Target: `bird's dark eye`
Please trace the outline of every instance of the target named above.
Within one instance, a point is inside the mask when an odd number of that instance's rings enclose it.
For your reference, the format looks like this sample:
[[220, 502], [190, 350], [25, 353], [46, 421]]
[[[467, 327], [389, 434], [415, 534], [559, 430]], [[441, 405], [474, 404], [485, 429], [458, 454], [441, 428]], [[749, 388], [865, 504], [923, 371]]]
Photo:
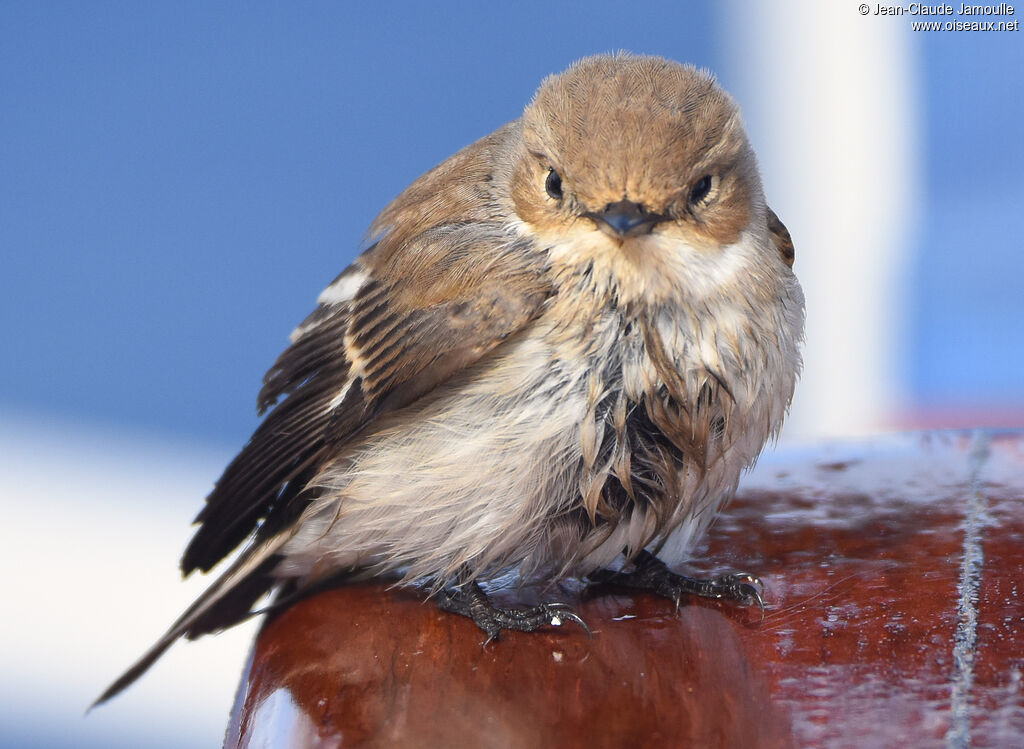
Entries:
[[560, 200], [563, 196], [562, 185], [562, 181], [560, 176], [553, 168], [549, 168], [545, 183], [545, 188], [549, 196], [556, 200]]
[[711, 175], [705, 175], [692, 187], [689, 199], [690, 205], [698, 205], [705, 201], [712, 189], [714, 180]]

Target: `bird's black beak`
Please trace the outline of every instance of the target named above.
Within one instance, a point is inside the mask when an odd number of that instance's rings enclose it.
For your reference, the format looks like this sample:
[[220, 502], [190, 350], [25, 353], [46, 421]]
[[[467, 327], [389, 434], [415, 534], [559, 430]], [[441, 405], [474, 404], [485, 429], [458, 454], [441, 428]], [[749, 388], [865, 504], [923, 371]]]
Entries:
[[649, 233], [656, 224], [666, 220], [667, 216], [647, 211], [641, 204], [626, 200], [622, 200], [615, 203], [609, 203], [602, 211], [590, 212], [585, 215], [595, 221], [597, 227], [614, 238], [621, 238], [637, 236]]

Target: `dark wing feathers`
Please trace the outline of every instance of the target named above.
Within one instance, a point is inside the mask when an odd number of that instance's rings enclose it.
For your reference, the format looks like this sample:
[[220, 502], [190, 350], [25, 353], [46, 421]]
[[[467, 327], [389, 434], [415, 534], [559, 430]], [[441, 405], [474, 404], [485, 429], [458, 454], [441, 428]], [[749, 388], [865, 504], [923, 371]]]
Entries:
[[338, 357], [338, 350], [348, 326], [347, 316], [332, 308], [336, 305], [320, 305], [299, 327], [306, 330], [277, 360], [264, 378], [263, 385], [258, 397], [258, 408], [261, 415], [282, 397], [295, 390], [310, 378], [318, 375], [322, 381], [331, 375], [342, 380], [347, 376], [348, 368], [346, 359]]
[[200, 526], [184, 553], [181, 564], [183, 572], [187, 574], [197, 568], [207, 572], [250, 534], [287, 484], [319, 457], [324, 445], [323, 435], [330, 418], [326, 405], [344, 383], [344, 378], [337, 374], [338, 367], [325, 367], [325, 373], [305, 378], [298, 388], [269, 414], [237, 457], [231, 462], [207, 499], [207, 503], [196, 519]]
[[[386, 235], [353, 265], [366, 278], [352, 300], [321, 304], [297, 330], [297, 337], [269, 371], [258, 399], [260, 410], [272, 409], [245, 447], [226, 469], [196, 520], [200, 526], [181, 559], [185, 575], [197, 568], [207, 571], [263, 525], [293, 514], [309, 500], [302, 490], [317, 468], [337, 453], [340, 445], [380, 413], [404, 407], [474, 362], [535, 317], [551, 290], [543, 276], [544, 266], [530, 242], [515, 238], [499, 225], [474, 224], [435, 228], [407, 243], [397, 256]], [[390, 270], [388, 282], [376, 268], [385, 256]]]

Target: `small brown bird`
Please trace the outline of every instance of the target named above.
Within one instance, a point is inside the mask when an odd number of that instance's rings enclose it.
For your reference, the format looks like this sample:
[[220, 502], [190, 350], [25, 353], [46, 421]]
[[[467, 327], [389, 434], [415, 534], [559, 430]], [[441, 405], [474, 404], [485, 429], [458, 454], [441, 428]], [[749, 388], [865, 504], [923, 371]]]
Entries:
[[97, 700], [102, 703], [136, 680], [178, 637], [195, 638], [243, 621], [263, 594], [293, 595], [325, 580], [387, 576], [422, 587], [446, 609], [470, 616], [492, 638], [503, 629], [532, 630], [578, 616], [561, 603], [511, 609], [494, 607], [478, 583], [516, 569], [524, 578], [608, 577], [678, 599], [683, 592], [760, 603], [756, 579], [742, 574], [701, 581], [669, 572], [734, 493], [740, 476], [782, 424], [799, 371], [804, 309], [789, 232], [765, 202], [756, 162], [735, 104], [707, 73], [665, 59], [621, 54], [588, 58], [545, 80], [521, 117], [459, 152], [408, 186], [371, 224], [369, 249], [329, 285], [265, 378], [258, 404], [268, 415], [210, 493], [181, 563], [183, 572], [208, 571], [246, 540], [247, 548], [146, 654]]

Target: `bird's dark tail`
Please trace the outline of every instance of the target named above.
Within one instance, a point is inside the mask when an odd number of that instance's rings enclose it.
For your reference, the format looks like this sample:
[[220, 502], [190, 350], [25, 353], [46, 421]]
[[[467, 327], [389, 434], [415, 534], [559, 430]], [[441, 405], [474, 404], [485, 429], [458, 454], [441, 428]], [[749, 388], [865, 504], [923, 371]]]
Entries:
[[129, 686], [145, 673], [178, 638], [195, 639], [202, 635], [227, 628], [243, 621], [252, 615], [252, 605], [276, 583], [272, 573], [280, 558], [276, 553], [286, 539], [288, 534], [280, 534], [248, 552], [238, 559], [185, 611], [153, 646], [105, 690], [88, 709], [91, 710], [111, 699]]

